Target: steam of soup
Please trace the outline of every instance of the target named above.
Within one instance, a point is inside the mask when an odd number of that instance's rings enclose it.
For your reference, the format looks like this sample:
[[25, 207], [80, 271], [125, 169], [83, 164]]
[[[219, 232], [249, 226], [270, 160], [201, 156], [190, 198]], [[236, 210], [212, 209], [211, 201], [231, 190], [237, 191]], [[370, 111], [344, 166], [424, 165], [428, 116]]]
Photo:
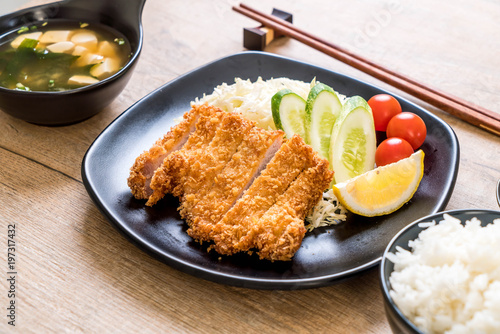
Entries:
[[11, 89], [30, 91], [64, 91], [96, 83], [111, 76], [120, 70], [129, 61], [131, 49], [129, 44], [120, 33], [98, 24], [80, 24], [73, 22], [52, 22], [48, 21], [40, 26], [23, 27], [15, 33], [16, 37], [7, 38], [7, 42], [0, 45], [0, 86]]

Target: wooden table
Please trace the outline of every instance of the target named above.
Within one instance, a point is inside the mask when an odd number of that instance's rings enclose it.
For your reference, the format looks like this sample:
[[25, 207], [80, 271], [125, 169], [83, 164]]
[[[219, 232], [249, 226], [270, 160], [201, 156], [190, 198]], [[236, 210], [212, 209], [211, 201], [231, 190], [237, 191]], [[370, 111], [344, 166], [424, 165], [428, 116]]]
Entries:
[[[346, 281], [328, 287], [295, 291], [260, 291], [221, 285], [185, 274], [155, 260], [139, 250], [113, 229], [88, 196], [83, 184], [80, 169], [83, 156], [91, 143], [108, 124], [136, 101], [163, 84], [186, 72], [219, 58], [242, 51], [242, 30], [259, 24], [232, 11], [233, 0], [219, 1], [148, 0], [142, 13], [145, 36], [142, 56], [131, 80], [121, 95], [100, 114], [79, 124], [60, 127], [46, 127], [29, 124], [0, 112], [0, 193], [1, 244], [0, 333], [9, 332], [13, 328], [7, 324], [7, 224], [15, 224], [18, 279], [16, 289], [16, 330], [20, 333], [83, 333], [125, 332], [158, 333], [162, 332], [229, 333], [317, 332], [322, 333], [389, 333], [379, 286], [378, 267]], [[303, 1], [274, 0], [271, 5], [268, 1], [247, 1], [250, 5], [269, 13], [275, 7], [292, 12], [297, 26], [335, 42], [381, 64], [445, 91], [498, 112], [500, 101], [500, 3], [484, 0], [404, 1], [400, 0], [371, 2], [356, 0], [347, 2], [314, 0], [305, 5]], [[394, 91], [427, 109], [451, 125], [460, 140], [460, 168], [455, 190], [446, 209], [473, 208], [496, 209], [495, 185], [500, 176], [500, 139], [426, 104], [293, 40], [283, 38], [272, 43], [266, 51], [304, 61], [352, 76]]]

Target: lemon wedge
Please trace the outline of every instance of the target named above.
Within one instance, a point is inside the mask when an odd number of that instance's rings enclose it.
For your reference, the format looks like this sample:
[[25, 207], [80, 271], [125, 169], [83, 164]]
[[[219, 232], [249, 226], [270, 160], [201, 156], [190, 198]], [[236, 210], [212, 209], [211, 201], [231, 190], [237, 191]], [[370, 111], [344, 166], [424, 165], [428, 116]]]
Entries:
[[350, 211], [357, 214], [370, 217], [388, 214], [394, 212], [410, 200], [417, 189], [423, 176], [424, 164], [424, 152], [420, 150], [408, 157], [397, 162], [374, 169], [344, 182], [335, 184], [332, 188], [334, 193], [341, 204]]

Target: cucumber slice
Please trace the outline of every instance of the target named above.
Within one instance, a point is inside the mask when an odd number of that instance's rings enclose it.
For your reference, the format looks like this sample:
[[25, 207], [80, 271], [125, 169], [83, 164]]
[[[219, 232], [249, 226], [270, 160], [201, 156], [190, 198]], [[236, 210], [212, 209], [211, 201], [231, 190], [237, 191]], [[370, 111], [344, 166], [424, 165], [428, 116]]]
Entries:
[[330, 159], [334, 173], [335, 183], [344, 182], [354, 177], [373, 169], [375, 164], [376, 136], [372, 112], [367, 102], [361, 96], [352, 96], [344, 105], [342, 111], [333, 128], [331, 137], [330, 148]]
[[[306, 104], [306, 118], [305, 118], [307, 142], [324, 158], [329, 160], [329, 149], [332, 130], [335, 122], [342, 110], [342, 105], [337, 95], [332, 88], [322, 83], [317, 83], [311, 90], [308, 96]], [[331, 160], [330, 162], [330, 169], [331, 167]]]
[[305, 109], [306, 103], [304, 99], [289, 89], [282, 89], [273, 96], [271, 100], [271, 106], [273, 118], [276, 128], [284, 131], [287, 138], [291, 138], [295, 134], [299, 134], [306, 142], [305, 119]]

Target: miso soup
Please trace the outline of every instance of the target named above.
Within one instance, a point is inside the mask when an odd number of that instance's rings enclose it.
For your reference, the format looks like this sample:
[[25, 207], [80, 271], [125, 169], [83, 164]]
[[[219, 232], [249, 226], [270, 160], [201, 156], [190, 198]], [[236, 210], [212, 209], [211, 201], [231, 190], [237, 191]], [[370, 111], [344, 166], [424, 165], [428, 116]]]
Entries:
[[131, 53], [131, 48], [128, 42], [122, 34], [101, 24], [54, 20], [35, 25], [24, 27], [4, 38], [0, 47], [0, 86], [11, 89], [30, 91], [61, 91], [73, 89], [96, 83], [111, 76], [120, 70], [129, 60]]

